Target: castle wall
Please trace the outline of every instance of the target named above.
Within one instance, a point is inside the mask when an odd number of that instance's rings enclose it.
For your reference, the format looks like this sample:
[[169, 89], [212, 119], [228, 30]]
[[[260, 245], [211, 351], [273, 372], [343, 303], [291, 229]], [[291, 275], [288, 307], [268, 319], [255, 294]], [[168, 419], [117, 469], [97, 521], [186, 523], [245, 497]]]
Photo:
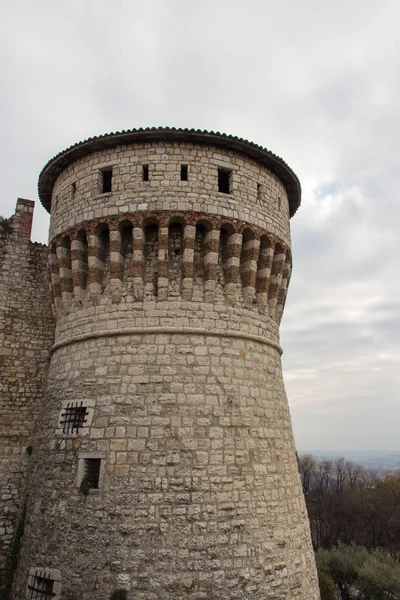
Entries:
[[[52, 304], [56, 315], [56, 330], [43, 413], [33, 454], [26, 525], [14, 599], [24, 600], [27, 582], [35, 580], [35, 573], [47, 572], [62, 600], [106, 600], [116, 590], [126, 590], [128, 600], [209, 599], [318, 600], [318, 587], [305, 507], [298, 474], [288, 407], [281, 372], [279, 330], [291, 269], [288, 198], [284, 187], [274, 174], [244, 155], [204, 145], [164, 142], [127, 145], [95, 152], [74, 162], [60, 174], [53, 188], [49, 260]], [[218, 167], [231, 171], [231, 194], [218, 192]], [[102, 171], [112, 167], [112, 191], [101, 194]], [[180, 181], [180, 165], [189, 165], [189, 181]], [[143, 165], [149, 165], [149, 181], [143, 181]]]
[[54, 337], [54, 321], [48, 291], [47, 266], [47, 246], [30, 242], [30, 236], [34, 203], [28, 200], [19, 199], [15, 215], [0, 222], [0, 434], [0, 579], [4, 586], [5, 566], [15, 530], [18, 513], [21, 506], [30, 452], [33, 443], [34, 431], [41, 410], [47, 375], [49, 352]]

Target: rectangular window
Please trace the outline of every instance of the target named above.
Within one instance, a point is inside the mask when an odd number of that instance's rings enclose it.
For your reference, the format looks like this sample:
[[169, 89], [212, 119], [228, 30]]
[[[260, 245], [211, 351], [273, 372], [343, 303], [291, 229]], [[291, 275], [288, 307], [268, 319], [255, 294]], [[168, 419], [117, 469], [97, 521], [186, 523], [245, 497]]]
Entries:
[[149, 181], [149, 165], [143, 165], [142, 167], [142, 171], [143, 181]]
[[32, 568], [30, 570], [26, 596], [27, 600], [47, 600], [51, 599], [56, 600], [60, 598], [61, 590], [61, 578], [59, 570], [52, 569]]
[[88, 411], [86, 406], [83, 405], [83, 402], [77, 403], [70, 402], [62, 410], [60, 419], [59, 424], [62, 429], [62, 433], [67, 434], [75, 434], [79, 433], [79, 430], [84, 427], [87, 422]]
[[188, 181], [188, 165], [181, 165], [181, 181]]
[[112, 168], [108, 168], [101, 171], [102, 175], [102, 193], [108, 193], [112, 191]]
[[102, 481], [105, 462], [104, 459], [105, 457], [104, 453], [98, 453], [86, 452], [84, 453], [80, 453], [78, 459], [76, 484], [82, 494], [87, 495], [92, 490], [97, 490], [101, 488]]
[[75, 182], [71, 184], [71, 199], [74, 199], [76, 192], [76, 182]]
[[85, 458], [83, 465], [83, 476], [80, 482], [79, 487], [81, 492], [85, 495], [87, 495], [91, 489], [99, 489], [100, 473], [101, 463], [101, 459], [97, 458]]
[[225, 169], [219, 168], [218, 171], [218, 191], [221, 193], [230, 194], [231, 192], [231, 179], [232, 171], [227, 170]]

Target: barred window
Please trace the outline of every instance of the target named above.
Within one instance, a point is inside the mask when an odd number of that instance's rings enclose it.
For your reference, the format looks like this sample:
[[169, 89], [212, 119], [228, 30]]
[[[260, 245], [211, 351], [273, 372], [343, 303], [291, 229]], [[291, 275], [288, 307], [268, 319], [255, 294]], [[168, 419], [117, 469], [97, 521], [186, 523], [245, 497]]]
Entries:
[[90, 398], [84, 398], [67, 401], [67, 400], [62, 402], [57, 425], [56, 436], [83, 436], [88, 435], [93, 421], [95, 404], [95, 400]]
[[85, 407], [82, 401], [80, 402], [72, 402], [67, 404], [62, 410], [60, 419], [59, 423], [63, 433], [68, 435], [69, 434], [75, 434], [79, 433], [79, 430], [84, 427], [87, 422], [88, 411], [86, 405]]
[[34, 568], [30, 570], [26, 599], [29, 600], [47, 600], [52, 599], [57, 600], [60, 596], [61, 587], [60, 584], [60, 574], [59, 570]]

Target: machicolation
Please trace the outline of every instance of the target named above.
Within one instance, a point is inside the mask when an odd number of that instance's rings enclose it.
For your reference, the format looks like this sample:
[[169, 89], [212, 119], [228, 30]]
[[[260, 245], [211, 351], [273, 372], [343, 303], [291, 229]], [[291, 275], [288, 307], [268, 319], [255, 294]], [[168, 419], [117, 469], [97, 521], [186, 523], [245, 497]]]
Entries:
[[3, 544], [0, 554], [3, 593], [7, 599], [124, 600], [248, 600], [318, 600], [319, 594], [306, 511], [297, 468], [294, 443], [280, 360], [279, 328], [291, 273], [290, 220], [300, 204], [300, 182], [283, 160], [255, 144], [219, 133], [163, 128], [154, 128], [103, 135], [74, 145], [47, 163], [39, 178], [39, 198], [51, 215], [49, 247], [30, 243], [33, 201], [18, 199], [16, 214], [0, 224], [0, 362], [3, 393], [0, 406], [0, 528]]

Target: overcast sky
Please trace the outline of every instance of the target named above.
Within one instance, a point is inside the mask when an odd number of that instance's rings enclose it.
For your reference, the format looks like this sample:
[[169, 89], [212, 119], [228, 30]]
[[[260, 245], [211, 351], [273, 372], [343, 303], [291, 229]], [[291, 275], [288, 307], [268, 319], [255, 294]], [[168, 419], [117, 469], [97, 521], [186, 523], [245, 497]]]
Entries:
[[[2, 189], [0, 215], [11, 216], [18, 196], [37, 200], [37, 175], [48, 160], [67, 146], [93, 135], [143, 126], [193, 127], [224, 132], [249, 139], [281, 155], [301, 179], [303, 191], [302, 206], [292, 221], [294, 268], [282, 329], [284, 373], [298, 449], [367, 449], [400, 450], [400, 349], [399, 187], [400, 3], [396, 0], [338, 0], [331, 2], [320, 0], [145, 0], [68, 0], [2, 0], [0, 11], [1, 93], [0, 97]], [[37, 203], [33, 239], [47, 242], [48, 215]]]

